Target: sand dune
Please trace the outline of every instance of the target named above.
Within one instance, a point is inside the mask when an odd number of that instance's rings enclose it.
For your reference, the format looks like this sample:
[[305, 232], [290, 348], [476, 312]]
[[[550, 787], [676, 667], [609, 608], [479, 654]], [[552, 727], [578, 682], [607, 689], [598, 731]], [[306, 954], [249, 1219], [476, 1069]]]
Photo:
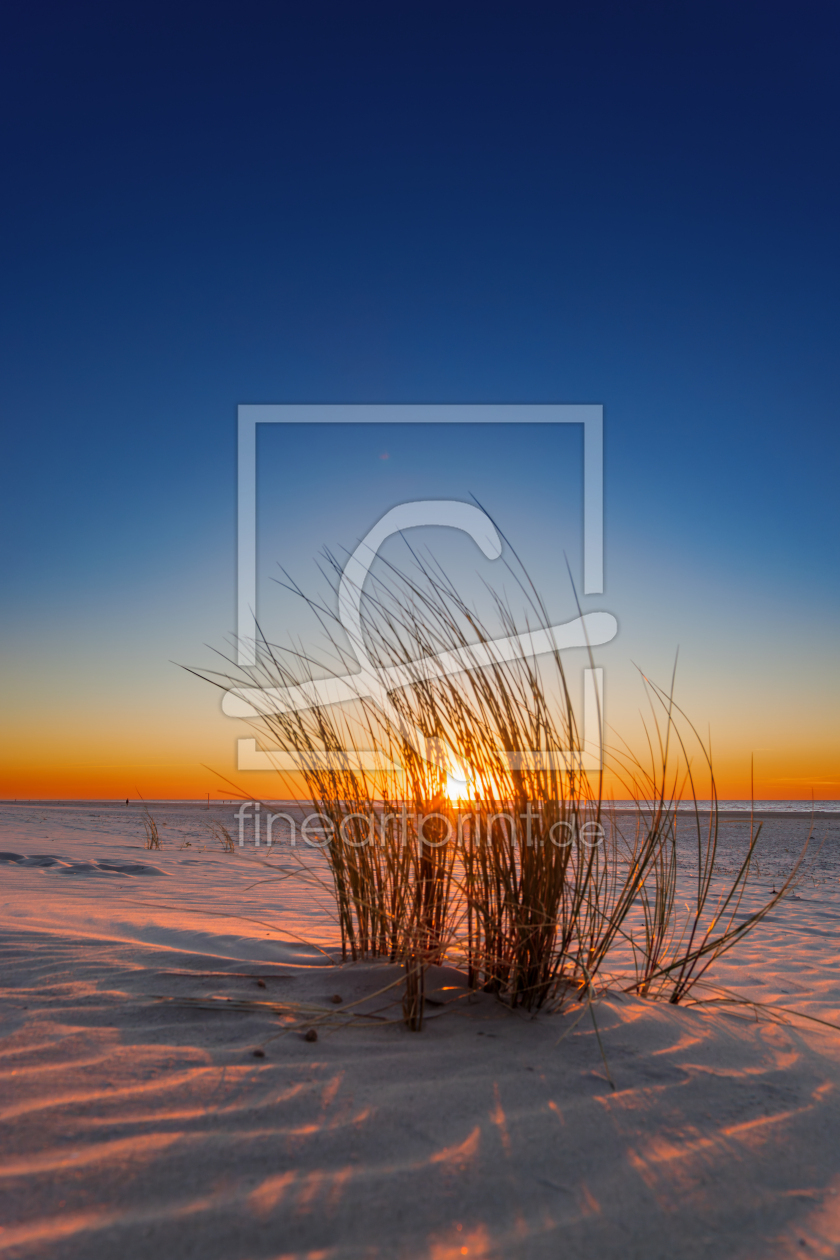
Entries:
[[[840, 1247], [840, 1033], [799, 1019], [786, 1026], [758, 1018], [749, 1007], [679, 1009], [623, 996], [601, 1000], [595, 1010], [614, 1091], [587, 1015], [558, 1043], [579, 1013], [532, 1019], [508, 1011], [484, 995], [466, 996], [456, 974], [440, 970], [425, 1031], [412, 1035], [400, 1025], [393, 967], [335, 965], [326, 899], [317, 888], [259, 866], [254, 849], [225, 855], [207, 839], [198, 810], [165, 813], [164, 850], [141, 853], [138, 818], [101, 809], [97, 820], [5, 809], [0, 834], [3, 981], [0, 1032], [0, 1256], [202, 1259], [523, 1257], [836, 1256]], [[836, 821], [830, 821], [829, 842], [805, 884], [715, 974], [722, 987], [840, 1024]], [[281, 1013], [285, 999], [311, 1007], [319, 1040], [307, 1043]]]

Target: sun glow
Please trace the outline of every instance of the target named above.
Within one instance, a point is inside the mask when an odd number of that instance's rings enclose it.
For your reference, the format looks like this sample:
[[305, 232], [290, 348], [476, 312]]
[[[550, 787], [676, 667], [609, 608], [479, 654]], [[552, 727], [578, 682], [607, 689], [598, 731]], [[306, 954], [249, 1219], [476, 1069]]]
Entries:
[[466, 770], [459, 763], [453, 763], [447, 773], [446, 796], [453, 803], [470, 799], [470, 787]]

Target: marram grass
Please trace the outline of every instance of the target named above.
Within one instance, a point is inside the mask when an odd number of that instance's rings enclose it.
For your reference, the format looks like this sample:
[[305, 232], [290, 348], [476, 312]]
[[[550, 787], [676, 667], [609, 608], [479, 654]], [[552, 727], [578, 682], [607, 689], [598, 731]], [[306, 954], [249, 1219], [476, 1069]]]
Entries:
[[[719, 816], [711, 753], [668, 692], [644, 679], [650, 704], [645, 763], [623, 746], [600, 741], [633, 809], [616, 812], [602, 797], [603, 774], [583, 772], [581, 738], [560, 653], [478, 666], [476, 648], [533, 628], [517, 624], [508, 603], [494, 596], [494, 626], [482, 621], [441, 572], [416, 559], [411, 575], [392, 568], [365, 593], [363, 603], [367, 655], [382, 669], [401, 666], [409, 682], [389, 693], [388, 712], [363, 696], [352, 707], [324, 706], [265, 714], [257, 730], [283, 752], [299, 755], [312, 809], [330, 821], [333, 839], [325, 847], [344, 959], [387, 959], [404, 967], [403, 1019], [411, 1029], [422, 1028], [426, 969], [444, 961], [464, 969], [470, 983], [525, 1011], [559, 1007], [572, 998], [615, 987], [674, 1003], [684, 1001], [719, 956], [736, 945], [791, 888], [802, 858], [779, 890], [749, 915], [742, 910], [761, 830], [752, 825], [742, 864], [734, 875], [722, 876], [717, 863]], [[255, 666], [235, 673], [201, 673], [219, 686], [281, 688], [300, 685], [325, 672], [323, 663], [262, 640], [258, 640]], [[352, 672], [352, 660], [325, 608], [315, 608], [329, 634], [337, 673]], [[428, 663], [453, 651], [463, 660], [461, 672], [439, 677]], [[541, 601], [525, 579], [529, 619], [549, 624]], [[360, 769], [360, 750], [378, 752], [381, 769]], [[466, 784], [462, 801], [446, 793], [452, 772]], [[516, 758], [516, 750], [535, 750], [539, 757]], [[701, 786], [710, 804], [699, 806]]]

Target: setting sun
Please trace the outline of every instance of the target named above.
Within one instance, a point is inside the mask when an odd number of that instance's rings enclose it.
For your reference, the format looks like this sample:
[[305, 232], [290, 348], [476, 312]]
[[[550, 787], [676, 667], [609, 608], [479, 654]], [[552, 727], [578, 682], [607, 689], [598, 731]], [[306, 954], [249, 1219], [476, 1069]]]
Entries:
[[447, 773], [446, 794], [449, 800], [453, 802], [469, 799], [470, 795], [469, 783], [465, 769], [456, 762]]

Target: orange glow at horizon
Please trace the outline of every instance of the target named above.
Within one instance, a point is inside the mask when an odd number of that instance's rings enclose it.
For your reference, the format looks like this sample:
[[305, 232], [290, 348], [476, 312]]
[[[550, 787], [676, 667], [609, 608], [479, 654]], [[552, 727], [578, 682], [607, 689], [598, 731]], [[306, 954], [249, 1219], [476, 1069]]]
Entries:
[[[136, 799], [140, 795], [148, 799], [231, 799], [308, 799], [302, 775], [237, 770], [236, 743], [223, 719], [199, 732], [188, 722], [179, 730], [170, 730], [165, 740], [157, 730], [136, 728], [126, 735], [77, 726], [73, 731], [34, 732], [24, 740], [20, 730], [0, 743], [0, 800]], [[824, 745], [756, 753], [753, 796], [758, 800], [840, 800], [840, 759], [833, 749]], [[750, 800], [750, 755], [732, 746], [719, 748], [715, 758], [715, 778], [719, 799]], [[471, 799], [482, 787], [461, 765], [450, 765], [445, 793], [452, 802]], [[627, 786], [607, 769], [603, 779], [603, 798], [628, 799]], [[696, 787], [699, 800], [709, 798], [709, 774], [698, 776]]]

